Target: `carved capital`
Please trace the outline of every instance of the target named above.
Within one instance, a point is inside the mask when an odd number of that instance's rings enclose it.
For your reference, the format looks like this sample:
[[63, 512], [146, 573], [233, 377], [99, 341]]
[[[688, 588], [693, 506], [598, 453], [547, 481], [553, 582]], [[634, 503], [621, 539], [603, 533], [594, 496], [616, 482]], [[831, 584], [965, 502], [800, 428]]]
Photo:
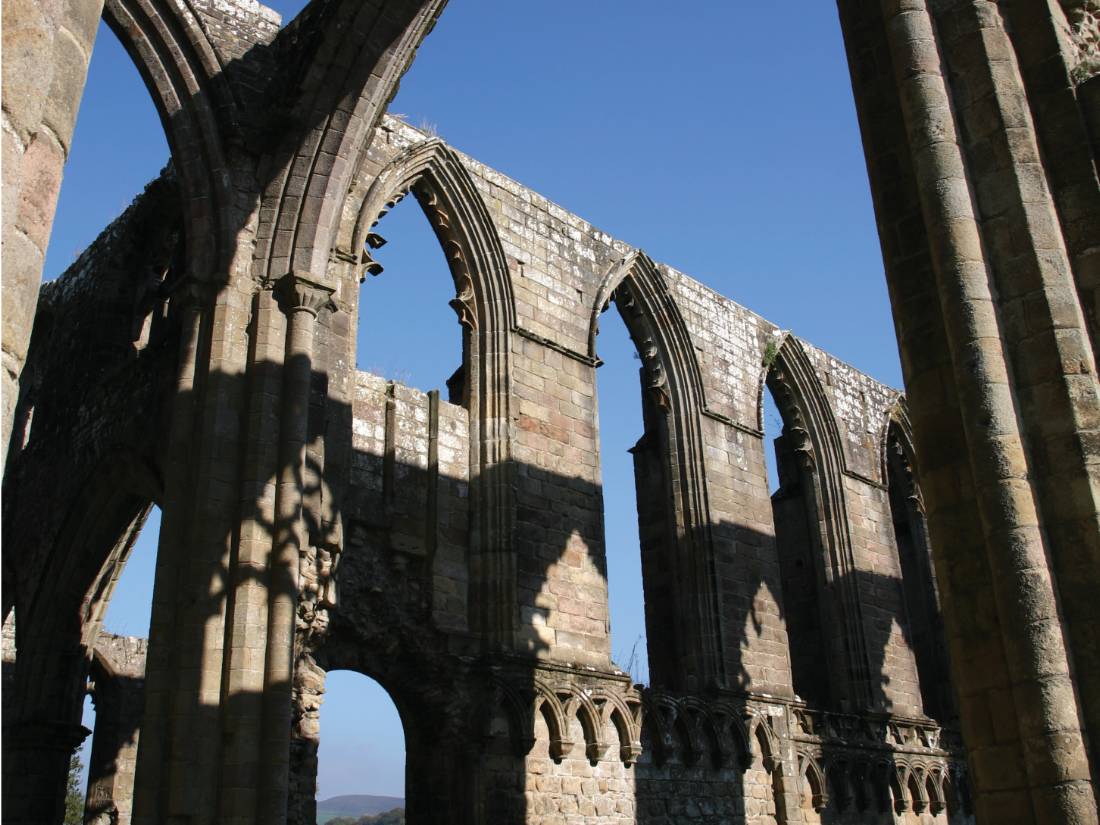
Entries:
[[274, 294], [281, 308], [288, 316], [297, 312], [306, 312], [316, 318], [322, 310], [335, 310], [335, 305], [331, 298], [335, 291], [333, 287], [315, 280], [304, 274], [296, 272], [291, 272], [279, 279], [274, 286]]

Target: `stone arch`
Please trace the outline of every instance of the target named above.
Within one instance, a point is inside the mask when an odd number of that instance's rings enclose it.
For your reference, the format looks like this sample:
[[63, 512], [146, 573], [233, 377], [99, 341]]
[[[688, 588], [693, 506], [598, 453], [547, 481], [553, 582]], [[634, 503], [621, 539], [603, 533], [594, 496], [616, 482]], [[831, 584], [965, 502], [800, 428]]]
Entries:
[[533, 720], [529, 706], [517, 690], [503, 678], [491, 677], [489, 684], [489, 694], [491, 698], [491, 705], [487, 710], [485, 721], [486, 735], [492, 733], [489, 729], [494, 711], [499, 710], [506, 720], [511, 751], [516, 757], [521, 757], [528, 753], [534, 744]]
[[769, 772], [775, 771], [779, 764], [778, 756], [780, 752], [780, 743], [764, 718], [754, 714], [748, 725], [748, 741], [753, 743], [759, 748], [764, 768]]
[[152, 504], [161, 502], [163, 491], [159, 471], [142, 457], [128, 451], [118, 450], [104, 456], [83, 486], [83, 494], [71, 506], [29, 603], [18, 609], [21, 627], [34, 628], [36, 634], [47, 636], [77, 634], [80, 643], [91, 649], [114, 587], [117, 571], [124, 564]]
[[826, 776], [817, 756], [810, 753], [802, 753], [799, 758], [800, 766], [800, 777], [807, 782], [811, 791], [811, 797], [809, 801], [814, 811], [820, 813], [829, 805], [828, 785]]
[[745, 770], [752, 764], [752, 748], [746, 724], [741, 714], [726, 706], [722, 706], [715, 714], [716, 718], [719, 722], [722, 738], [728, 737], [736, 767]]
[[457, 155], [439, 140], [427, 140], [401, 153], [378, 175], [358, 210], [353, 247], [363, 253], [356, 262], [369, 267], [370, 259], [364, 252], [371, 229], [398, 200], [413, 192], [445, 252], [456, 288], [456, 297], [452, 302], [466, 335], [464, 393], [470, 413], [472, 552], [479, 555], [470, 604], [477, 607], [471, 619], [489, 645], [509, 647], [514, 629], [514, 573], [511, 566], [512, 496], [510, 461], [511, 394], [510, 377], [511, 334], [515, 324], [515, 304], [505, 255], [495, 226], [481, 196]]
[[601, 722], [603, 726], [610, 724], [614, 725], [619, 741], [619, 757], [628, 766], [635, 763], [641, 754], [641, 703], [635, 702], [633, 709], [624, 698], [614, 691], [598, 689], [592, 692], [594, 700], [601, 703]]
[[954, 715], [954, 700], [951, 692], [938, 585], [935, 573], [908, 412], [904, 396], [900, 396], [887, 412], [882, 435], [882, 479], [886, 486], [892, 525], [892, 536], [902, 578], [901, 584], [906, 616], [901, 624], [915, 660], [922, 708], [925, 714], [943, 723]]
[[574, 687], [570, 689], [569, 695], [563, 706], [564, 715], [567, 721], [575, 717], [581, 725], [585, 741], [585, 754], [591, 764], [595, 765], [607, 754], [608, 744], [603, 737], [603, 717], [590, 696], [585, 692]]
[[[462, 758], [462, 747], [485, 730], [482, 704], [473, 704], [479, 698], [491, 698], [495, 692], [493, 684], [485, 694], [464, 690], [460, 679], [441, 660], [436, 651], [421, 649], [414, 644], [403, 646], [398, 656], [391, 645], [367, 642], [353, 633], [337, 618], [334, 622], [335, 632], [311, 650], [300, 652], [295, 665], [294, 731], [291, 738], [293, 771], [316, 774], [316, 763], [306, 754], [293, 752], [295, 747], [317, 748], [317, 731], [310, 742], [308, 719], [304, 725], [302, 717], [309, 714], [312, 697], [301, 697], [303, 691], [324, 693], [324, 677], [331, 671], [351, 671], [372, 679], [384, 690], [399, 713], [405, 742], [406, 786], [406, 814], [411, 821], [434, 821], [429, 813], [438, 806], [457, 811], [466, 803], [450, 780]], [[302, 810], [314, 800], [315, 788], [301, 781], [291, 790], [290, 806]], [[441, 684], [454, 685], [456, 690], [439, 690]], [[531, 703], [528, 697], [526, 717], [531, 718]], [[320, 738], [324, 735], [323, 725], [319, 730]], [[512, 697], [504, 699], [505, 708]]]
[[158, 473], [137, 454], [118, 451], [103, 458], [82, 485], [79, 497], [71, 503], [32, 592], [17, 592], [15, 609], [17, 614], [15, 682], [10, 705], [5, 708], [5, 724], [10, 745], [20, 749], [32, 795], [45, 805], [62, 795], [70, 755], [85, 737], [80, 717], [91, 654], [113, 582], [113, 569], [125, 561], [149, 508], [162, 495]]
[[152, 97], [163, 126], [180, 183], [191, 274], [202, 279], [225, 269], [231, 251], [222, 245], [230, 242], [234, 234], [229, 223], [230, 185], [222, 135], [223, 117], [236, 121], [236, 105], [224, 79], [222, 63], [191, 6], [162, 0], [106, 0], [103, 13], [105, 20], [133, 60]]
[[571, 752], [574, 744], [569, 735], [569, 721], [564, 707], [559, 699], [549, 687], [536, 680], [534, 684], [534, 694], [533, 709], [535, 714], [541, 714], [548, 729], [549, 741], [549, 757], [558, 763]]
[[787, 332], [775, 348], [770, 347], [764, 365], [764, 378], [758, 394], [760, 413], [765, 385], [772, 393], [784, 421], [784, 437], [790, 439], [786, 447], [802, 479], [809, 530], [821, 544], [813, 561], [817, 569], [817, 608], [823, 616], [821, 626], [835, 628], [831, 637], [822, 640], [822, 648], [828, 648], [828, 703], [853, 709], [871, 706], [870, 672], [856, 577], [856, 568], [843, 482], [846, 464], [838, 423], [815, 371], [799, 339]]
[[[651, 474], [664, 478], [658, 500], [653, 500], [654, 512], [662, 513], [661, 536], [650, 542], [655, 553], [671, 553], [666, 569], [676, 571], [668, 601], [657, 613], [659, 599], [646, 598], [651, 675], [655, 683], [689, 690], [725, 684], [726, 677], [713, 542], [711, 534], [701, 415], [705, 407], [703, 380], [690, 334], [663, 271], [642, 251], [633, 251], [610, 269], [599, 286], [590, 317], [589, 354], [594, 360], [599, 315], [614, 302], [641, 357], [646, 391], [643, 412], [647, 431], [634, 450], [637, 477]], [[654, 581], [643, 562], [643, 580]], [[643, 472], [639, 467], [647, 461], [653, 465]], [[643, 558], [649, 552], [643, 535]], [[687, 615], [695, 618], [689, 626], [683, 620]]]
[[[337, 0], [321, 10], [309, 9], [306, 15], [326, 15], [325, 26], [309, 26], [306, 19], [301, 26], [306, 57], [298, 71], [302, 84], [290, 106], [293, 122], [299, 125], [261, 166], [269, 170], [260, 214], [266, 214], [257, 234], [268, 242], [257, 250], [262, 274], [271, 280], [293, 270], [308, 271], [318, 277], [327, 270], [346, 196], [370, 145], [372, 132], [423, 38], [430, 32], [446, 1], [431, 0], [414, 8], [411, 17], [375, 1]], [[290, 237], [290, 247], [278, 248], [272, 243], [277, 233]], [[291, 186], [290, 181], [302, 181], [302, 186]]]

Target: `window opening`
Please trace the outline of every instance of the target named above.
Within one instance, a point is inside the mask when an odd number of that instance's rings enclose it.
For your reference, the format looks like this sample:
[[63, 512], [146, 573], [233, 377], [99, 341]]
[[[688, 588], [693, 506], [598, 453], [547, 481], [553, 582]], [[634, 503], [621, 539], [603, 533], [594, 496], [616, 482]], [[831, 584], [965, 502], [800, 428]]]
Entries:
[[650, 680], [643, 580], [643, 564], [639, 536], [639, 497], [635, 482], [635, 466], [639, 460], [639, 444], [644, 451], [645, 432], [639, 401], [639, 382], [640, 358], [618, 311], [609, 311], [602, 316], [598, 341], [600, 358], [604, 361], [597, 374], [600, 461], [612, 659], [615, 663], [630, 674], [635, 683], [648, 684]]
[[765, 447], [783, 599], [783, 610], [787, 628], [794, 692], [809, 703], [821, 707], [828, 706], [831, 700], [823, 627], [829, 626], [822, 613], [823, 557], [815, 503], [813, 471], [802, 454], [807, 434], [794, 426], [774, 397], [770, 377], [763, 398], [764, 409]]
[[383, 269], [379, 275], [368, 275], [360, 291], [357, 342], [357, 368], [404, 385], [427, 391], [439, 389], [444, 398], [455, 404], [465, 404], [465, 334], [448, 302], [454, 292], [453, 281], [439, 241], [414, 197], [410, 193], [384, 216], [372, 233], [370, 255]]
[[916, 662], [921, 700], [925, 714], [942, 722], [952, 714], [953, 703], [945, 658], [945, 644], [937, 590], [924, 518], [910, 462], [900, 439], [892, 425], [887, 444], [887, 476], [891, 517], [902, 576], [902, 586], [911, 647]]
[[[318, 750], [317, 823], [344, 817], [353, 823], [363, 816], [376, 815], [405, 808], [405, 735], [400, 715], [388, 692], [376, 681], [360, 673], [349, 671], [331, 671], [326, 675], [324, 700], [320, 712], [320, 740]], [[392, 823], [404, 822], [394, 814]]]

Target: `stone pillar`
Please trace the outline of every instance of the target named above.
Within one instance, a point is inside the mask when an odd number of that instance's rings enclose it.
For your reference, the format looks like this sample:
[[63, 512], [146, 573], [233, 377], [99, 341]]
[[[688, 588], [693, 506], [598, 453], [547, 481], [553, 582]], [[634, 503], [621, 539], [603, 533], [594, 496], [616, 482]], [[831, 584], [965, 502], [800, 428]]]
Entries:
[[269, 588], [267, 650], [264, 684], [264, 719], [258, 821], [265, 823], [285, 823], [287, 814], [294, 663], [294, 644], [298, 596], [299, 557], [308, 551], [308, 539], [302, 519], [303, 477], [313, 359], [313, 342], [317, 314], [332, 305], [333, 287], [314, 280], [305, 274], [289, 273], [276, 284], [276, 296], [288, 320], [283, 368], [282, 411], [279, 434], [279, 451], [273, 544], [267, 571]]
[[0, 473], [6, 461], [20, 374], [24, 365], [37, 302], [40, 279], [62, 177], [103, 4], [103, 0], [3, 0], [3, 197], [2, 386], [2, 441], [0, 445]]
[[220, 801], [221, 823], [241, 825], [255, 821], [263, 720], [263, 700], [268, 624], [268, 591], [267, 570], [272, 547], [279, 452], [279, 430], [287, 319], [270, 290], [260, 290], [254, 300], [254, 344], [249, 363], [248, 423], [241, 483], [241, 523], [232, 585], [234, 592], [226, 644], [226, 701], [233, 711], [223, 716], [222, 789]]
[[[990, 247], [994, 229], [980, 221], [974, 205], [990, 192], [972, 188], [976, 171], [969, 167], [956, 124], [957, 111], [941, 67], [943, 44], [925, 0], [882, 0], [881, 13], [894, 68], [917, 193], [939, 297], [939, 311], [953, 372], [969, 471], [973, 481], [999, 631], [986, 642], [1003, 648], [1006, 683], [989, 686], [989, 676], [967, 671], [974, 664], [956, 661], [970, 756], [979, 793], [979, 811], [992, 822], [1030, 810], [1029, 822], [1095, 824], [1097, 814], [1067, 648], [1053, 581], [1027, 440], [1021, 426], [1021, 395], [1029, 389], [1013, 359], [1019, 346], [1004, 285], [997, 282], [997, 250]], [[919, 450], [930, 444], [925, 419], [914, 418]], [[1000, 728], [979, 740], [978, 715]], [[992, 3], [962, 3], [978, 13], [993, 14]], [[923, 403], [921, 388], [910, 388], [914, 407]], [[1064, 313], [1068, 324], [1079, 323], [1072, 311]], [[931, 499], [943, 493], [935, 487], [925, 491]], [[1042, 284], [1043, 263], [1032, 274]], [[1004, 707], [989, 708], [992, 694]], [[1022, 135], [1014, 134], [1011, 141], [1018, 149]], [[1037, 232], [1034, 222], [1021, 229]]]
[[85, 822], [89, 825], [130, 825], [137, 754], [144, 703], [144, 677], [147, 640], [130, 637], [120, 637], [101, 633], [96, 643], [92, 668], [92, 695], [96, 714], [89, 770], [85, 814]]

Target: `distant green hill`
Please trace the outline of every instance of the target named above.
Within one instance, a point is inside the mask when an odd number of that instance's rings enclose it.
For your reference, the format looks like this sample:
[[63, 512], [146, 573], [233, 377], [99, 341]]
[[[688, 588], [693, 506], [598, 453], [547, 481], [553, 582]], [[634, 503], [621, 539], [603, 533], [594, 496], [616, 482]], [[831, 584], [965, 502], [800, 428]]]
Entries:
[[405, 815], [403, 807], [379, 814], [363, 816], [358, 818], [350, 817], [339, 817], [329, 820], [329, 825], [405, 825]]
[[[340, 817], [350, 817], [353, 822], [361, 817], [386, 813], [396, 809], [404, 809], [404, 799], [399, 797], [367, 795], [343, 795], [317, 801], [317, 825], [326, 825], [330, 820]], [[387, 823], [371, 823], [371, 825], [392, 825]]]

